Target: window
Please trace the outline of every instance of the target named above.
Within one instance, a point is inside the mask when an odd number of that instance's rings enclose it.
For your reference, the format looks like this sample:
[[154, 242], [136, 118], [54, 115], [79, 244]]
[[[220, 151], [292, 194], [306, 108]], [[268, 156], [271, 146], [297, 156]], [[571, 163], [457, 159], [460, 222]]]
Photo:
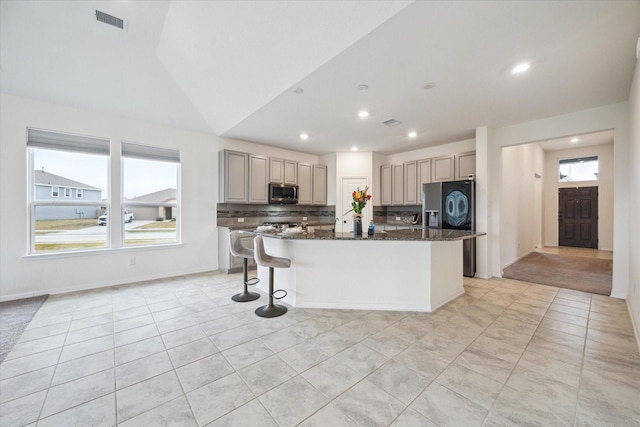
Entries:
[[591, 156], [589, 157], [575, 158], [560, 160], [559, 163], [559, 182], [570, 182], [593, 181], [598, 180], [599, 166], [599, 161], [597, 156]]
[[83, 189], [76, 189], [76, 198], [80, 199], [83, 198]]
[[[106, 230], [96, 234], [97, 221], [105, 202], [108, 186], [109, 140], [33, 129], [27, 129], [27, 147], [30, 166], [29, 188], [30, 222], [30, 253], [55, 252], [107, 247], [108, 242]], [[83, 196], [81, 202], [72, 198], [71, 188], [83, 187]], [[60, 198], [60, 187], [64, 188], [65, 198]]]
[[122, 147], [123, 195], [124, 199], [122, 203], [126, 213], [124, 219], [125, 223], [135, 223], [135, 227], [125, 224], [124, 245], [151, 245], [179, 242], [179, 190], [180, 154], [178, 150], [168, 149], [123, 142]]

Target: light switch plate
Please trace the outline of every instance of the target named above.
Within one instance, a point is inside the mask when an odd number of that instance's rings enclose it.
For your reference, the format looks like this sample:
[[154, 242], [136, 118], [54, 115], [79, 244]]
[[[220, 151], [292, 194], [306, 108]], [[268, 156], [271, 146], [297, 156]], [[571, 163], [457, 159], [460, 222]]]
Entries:
[[244, 222], [244, 218], [237, 218], [237, 219], [239, 223], [243, 223]]
[[397, 217], [396, 215], [395, 219], [396, 221], [400, 221], [401, 219], [401, 217]]

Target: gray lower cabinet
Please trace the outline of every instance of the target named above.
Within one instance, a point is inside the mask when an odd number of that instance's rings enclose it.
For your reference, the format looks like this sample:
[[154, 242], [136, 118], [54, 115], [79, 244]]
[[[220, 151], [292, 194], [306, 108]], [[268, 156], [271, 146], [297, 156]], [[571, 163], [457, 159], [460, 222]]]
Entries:
[[[227, 227], [218, 227], [218, 254], [219, 270], [225, 273], [233, 273], [242, 271], [243, 262], [243, 258], [233, 256], [230, 252], [229, 247], [230, 246], [229, 237], [231, 230]], [[247, 247], [253, 248], [253, 235], [246, 234], [248, 235], [241, 237], [242, 244]], [[255, 269], [256, 267], [255, 259], [248, 259], [248, 265], [250, 269]]]
[[227, 150], [224, 150], [219, 153], [219, 166], [220, 175], [219, 179], [220, 187], [220, 199], [221, 203], [247, 203], [249, 199], [248, 194], [248, 182], [249, 154]]
[[312, 182], [312, 203], [315, 205], [327, 205], [327, 165], [313, 165]]

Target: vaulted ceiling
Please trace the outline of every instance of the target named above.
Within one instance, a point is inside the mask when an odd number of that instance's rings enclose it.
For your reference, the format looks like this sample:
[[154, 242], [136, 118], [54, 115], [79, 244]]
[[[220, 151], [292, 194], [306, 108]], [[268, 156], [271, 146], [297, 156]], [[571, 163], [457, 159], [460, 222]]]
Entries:
[[[640, 33], [640, 1], [270, 1], [59, 1], [3, 0], [0, 4], [0, 88], [2, 92], [192, 129], [294, 150], [319, 154], [352, 149], [389, 153], [405, 151], [473, 137], [476, 126], [503, 126], [627, 100], [636, 58], [636, 43]], [[96, 21], [96, 9], [124, 20], [124, 30]], [[527, 72], [513, 76], [511, 68], [522, 61], [532, 64]], [[361, 109], [370, 112], [366, 120], [357, 116]], [[395, 126], [383, 125], [389, 118], [401, 122]], [[417, 137], [407, 138], [408, 131], [416, 131]]]

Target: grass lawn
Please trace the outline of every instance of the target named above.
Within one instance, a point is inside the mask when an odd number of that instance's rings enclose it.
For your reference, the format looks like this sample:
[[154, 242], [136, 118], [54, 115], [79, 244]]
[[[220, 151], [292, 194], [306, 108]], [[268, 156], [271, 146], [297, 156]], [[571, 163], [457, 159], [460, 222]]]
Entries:
[[36, 220], [36, 230], [42, 231], [69, 230], [76, 230], [94, 226], [98, 225], [97, 224], [98, 219], [70, 219], [66, 220]]
[[138, 230], [157, 229], [171, 229], [175, 230], [176, 226], [176, 222], [174, 221], [155, 221], [135, 228], [134, 230], [127, 230], [130, 231]]
[[79, 242], [74, 243], [35, 243], [35, 251], [50, 251], [70, 249], [82, 249], [89, 248], [106, 247], [105, 242], [84, 242], [86, 243]]

